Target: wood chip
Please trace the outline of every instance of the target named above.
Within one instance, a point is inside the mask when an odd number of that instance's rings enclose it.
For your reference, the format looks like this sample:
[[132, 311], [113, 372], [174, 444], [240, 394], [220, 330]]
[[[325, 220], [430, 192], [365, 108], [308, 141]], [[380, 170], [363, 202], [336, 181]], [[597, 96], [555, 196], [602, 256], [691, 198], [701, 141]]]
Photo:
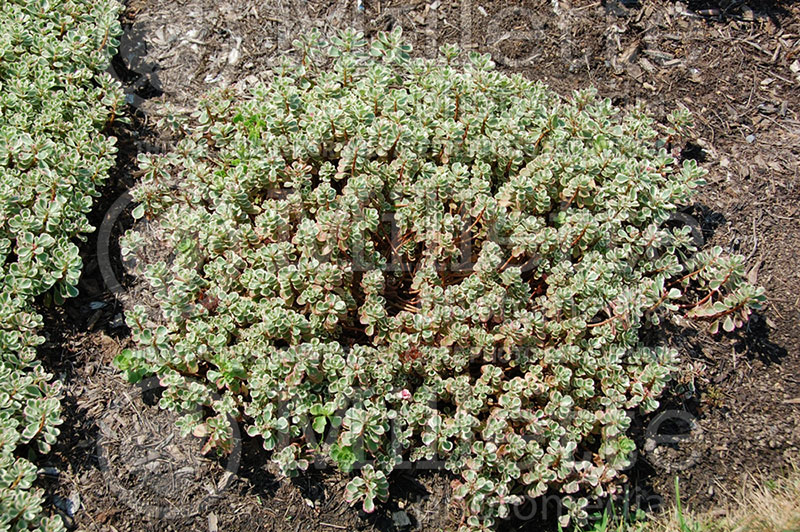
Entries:
[[757, 284], [759, 268], [760, 267], [760, 263], [756, 263], [750, 270], [747, 275], [748, 282], [749, 282], [754, 285], [756, 285]]
[[643, 69], [647, 71], [649, 73], [653, 73], [657, 70], [655, 66], [649, 61], [645, 58], [643, 57], [639, 59], [639, 63]]
[[640, 43], [639, 41], [635, 41], [628, 46], [622, 53], [619, 57], [619, 61], [623, 63], [632, 63], [635, 61], [638, 51]]
[[650, 49], [646, 49], [643, 53], [655, 59], [664, 61], [668, 61], [674, 59], [674, 55], [669, 53], [658, 50]]

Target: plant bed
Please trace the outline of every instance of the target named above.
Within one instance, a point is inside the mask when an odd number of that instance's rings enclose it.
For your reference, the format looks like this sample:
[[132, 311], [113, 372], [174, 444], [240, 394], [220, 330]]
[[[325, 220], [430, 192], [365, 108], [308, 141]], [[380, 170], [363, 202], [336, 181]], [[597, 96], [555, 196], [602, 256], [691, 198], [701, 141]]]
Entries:
[[[716, 87], [730, 97], [736, 111], [716, 107], [717, 117], [701, 110], [715, 107], [715, 92], [691, 81], [689, 71], [662, 67], [653, 73], [643, 70], [644, 81], [660, 89], [656, 94], [626, 73], [617, 74], [590, 55], [590, 70], [585, 69], [580, 43], [592, 50], [593, 43], [603, 43], [602, 31], [621, 21], [631, 24], [621, 35], [624, 49], [638, 30], [663, 16], [666, 8], [648, 4], [623, 16], [610, 14], [601, 8], [583, 9], [572, 14], [575, 25], [584, 28], [584, 36], [572, 36], [573, 57], [566, 57], [556, 48], [543, 47], [544, 57], [533, 66], [519, 68], [535, 79], [545, 78], [562, 93], [592, 83], [599, 86], [601, 94], [613, 95], [617, 103], [628, 104], [638, 97], [646, 99], [654, 110], [671, 109], [671, 102], [690, 95], [687, 105], [700, 117], [695, 134], [716, 150], [706, 152], [711, 184], [700, 200], [730, 219], [717, 228], [712, 242], [734, 250], [738, 247], [748, 256], [757, 240], [755, 260], [766, 259], [758, 272], [759, 278], [777, 298], [748, 334], [713, 342], [703, 332], [675, 340], [683, 353], [691, 357], [700, 401], [679, 396], [674, 404], [698, 414], [707, 437], [700, 445], [702, 460], [682, 472], [682, 485], [693, 501], [706, 503], [720, 496], [712, 479], [719, 475], [730, 484], [745, 470], [779, 467], [783, 456], [792, 453], [794, 406], [780, 401], [797, 395], [791, 379], [796, 341], [790, 283], [792, 250], [797, 248], [792, 227], [791, 182], [784, 159], [797, 152], [790, 134], [783, 138], [764, 126], [763, 113], [755, 107], [772, 93], [787, 97], [797, 89], [757, 85], [751, 102], [752, 76], [735, 77], [739, 59], [754, 67], [761, 81], [770, 76], [767, 67], [758, 62], [758, 50], [746, 44], [736, 44], [732, 50], [714, 36], [717, 26], [739, 35], [750, 28], [756, 31], [763, 48], [771, 42], [764, 25], [743, 25], [731, 20], [709, 25], [698, 19], [683, 27], [677, 17], [652, 32], [658, 36], [675, 32], [698, 43], [708, 42], [712, 53], [693, 64], [713, 80], [717, 71], [731, 72], [729, 77], [720, 77]], [[753, 126], [761, 139], [776, 145], [750, 144], [744, 140], [746, 127], [731, 118], [742, 111], [762, 125]], [[391, 12], [392, 5], [383, 5], [383, 12], [368, 11], [376, 21], [390, 12], [408, 30], [414, 26], [405, 19], [423, 11], [423, 7]], [[447, 38], [462, 38], [440, 20], [453, 19], [454, 8], [445, 6], [433, 14], [440, 22], [439, 33]], [[661, 485], [663, 496], [670, 495], [672, 472], [637, 480]], [[482, 30], [473, 30], [471, 38], [477, 43], [490, 43], [496, 38]], [[152, 3], [139, 13], [142, 17], [157, 16], [160, 5]], [[677, 54], [682, 53], [669, 47], [672, 42], [667, 36], [656, 45]], [[569, 76], [560, 77], [558, 72], [566, 72], [571, 60], [578, 65]], [[322, 22], [327, 12], [322, 4], [314, 6]], [[704, 71], [704, 65], [710, 64], [721, 59], [722, 67]], [[211, 44], [225, 51], [228, 42], [221, 38]], [[486, 4], [490, 18], [503, 8]], [[786, 78], [788, 62], [774, 70]], [[547, 27], [548, 34], [558, 39], [558, 27]], [[171, 84], [166, 91], [182, 91], [181, 85]], [[731, 419], [742, 429], [730, 430]], [[791, 129], [791, 124], [778, 117], [778, 122]], [[791, 28], [792, 18], [785, 18], [786, 29]], [[758, 216], [765, 204], [770, 213]], [[770, 168], [769, 164], [783, 166], [783, 171]], [[413, 38], [425, 34], [406, 31]], [[281, 502], [273, 501], [271, 508], [280, 507]], [[775, 401], [755, 400], [775, 396]], [[729, 160], [720, 165], [721, 154]], [[235, 23], [229, 22], [227, 28], [236, 29]]]
[[[140, 157], [141, 184], [134, 188], [135, 218], [148, 217], [148, 230], [129, 232], [122, 241], [123, 254], [147, 281], [155, 307], [136, 306], [126, 313], [137, 349], [125, 350], [114, 360], [133, 382], [154, 373], [165, 388], [159, 404], [184, 414], [177, 423], [183, 432], [207, 439], [204, 449], [232, 449], [238, 418], [250, 436], [260, 436], [282, 474], [293, 477], [314, 463], [360, 473], [347, 484], [346, 498], [370, 513], [389, 496], [388, 475], [398, 467], [434, 461], [456, 475], [453, 497], [463, 505], [463, 529], [487, 529], [524, 500], [557, 491], [566, 510], [562, 520], [585, 519], [587, 500], [605, 495], [636, 447], [626, 435], [633, 409], [650, 412], [677, 362], [677, 352], [640, 342], [644, 324], [657, 325], [672, 312], [709, 323], [712, 333], [740, 328], [763, 300], [763, 291], [744, 280], [743, 256], [723, 256], [721, 248], [695, 249], [688, 227], [667, 226], [678, 205], [688, 203], [705, 172], [691, 159], [678, 166], [667, 150], [689, 123], [686, 111], [672, 112], [662, 141], [648, 116], [636, 110], [623, 115], [589, 89], [562, 100], [543, 85], [495, 72], [489, 55], [471, 53], [461, 60], [459, 48], [445, 44], [437, 61], [411, 60], [399, 29], [366, 43], [361, 34], [346, 30], [325, 44], [314, 33], [293, 42], [300, 61], [283, 65], [269, 85], [255, 86], [244, 100], [225, 90], [201, 101], [190, 119], [171, 114], [165, 119], [179, 138], [173, 152]], [[167, 260], [152, 260], [153, 246], [166, 246]]]

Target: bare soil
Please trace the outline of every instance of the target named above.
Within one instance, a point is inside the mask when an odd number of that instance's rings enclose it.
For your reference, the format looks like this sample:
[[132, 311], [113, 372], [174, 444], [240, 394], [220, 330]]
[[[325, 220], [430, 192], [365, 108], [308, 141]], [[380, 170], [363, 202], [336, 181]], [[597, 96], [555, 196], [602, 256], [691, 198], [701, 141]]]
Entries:
[[[659, 413], [637, 420], [634, 432], [641, 451], [629, 474], [628, 491], [641, 505], [655, 507], [672, 498], [675, 474], [680, 477], [682, 498], [695, 509], [708, 511], [729, 498], [748, 476], [775, 478], [800, 458], [800, 269], [796, 268], [800, 247], [800, 5], [792, 1], [625, 1], [363, 0], [282, 0], [266, 3], [250, 0], [130, 0], [124, 17], [126, 34], [112, 71], [126, 84], [135, 112], [131, 125], [115, 128], [122, 149], [114, 176], [92, 215], [99, 228], [108, 209], [135, 180], [135, 154], [165, 148], [154, 121], [163, 102], [187, 109], [206, 90], [230, 85], [242, 88], [268, 76], [298, 34], [316, 27], [324, 34], [353, 25], [369, 35], [400, 24], [419, 55], [432, 56], [439, 45], [449, 42], [492, 55], [501, 69], [544, 81], [562, 95], [591, 85], [621, 108], [642, 104], [659, 119], [680, 105], [695, 115], [694, 139], [684, 147], [682, 157], [698, 159], [709, 172], [707, 186], [685, 213], [697, 219], [705, 242], [746, 256], [749, 276], [767, 289], [769, 304], [743, 331], [715, 337], [689, 323], [672, 324], [661, 339], [680, 348], [685, 372], [666, 395]], [[258, 440], [243, 435], [236, 458], [202, 456], [200, 439], [178, 434], [174, 415], [153, 406], [156, 392], [124, 383], [110, 362], [130, 342], [120, 314], [131, 280], [124, 275], [115, 239], [130, 221], [125, 210], [113, 228], [109, 253], [121, 287], [112, 291], [101, 274], [95, 234], [84, 247], [85, 268], [80, 296], [58, 311], [46, 311], [47, 364], [66, 385], [63, 437], [41, 466], [48, 468], [40, 480], [53, 507], [74, 527], [89, 531], [164, 531], [451, 530], [458, 522], [457, 512], [449, 509], [450, 479], [446, 473], [419, 471], [393, 474], [391, 500], [369, 516], [350, 506], [340, 497], [346, 478], [318, 469], [291, 481], [277, 479]], [[516, 531], [552, 520], [538, 500], [524, 506], [503, 528]]]

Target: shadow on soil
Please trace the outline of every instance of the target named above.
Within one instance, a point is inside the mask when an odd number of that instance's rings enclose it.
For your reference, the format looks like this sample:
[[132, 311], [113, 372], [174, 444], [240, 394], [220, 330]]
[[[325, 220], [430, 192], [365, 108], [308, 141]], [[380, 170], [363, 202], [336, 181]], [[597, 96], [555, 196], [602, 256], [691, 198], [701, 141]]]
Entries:
[[742, 353], [752, 359], [757, 359], [766, 364], [777, 364], [781, 362], [783, 358], [787, 356], [788, 352], [786, 348], [770, 340], [770, 329], [764, 317], [759, 312], [752, 315], [746, 327], [733, 337], [737, 340], [734, 345], [737, 353]]
[[751, 20], [751, 14], [755, 17], [768, 17], [779, 25], [782, 19], [791, 15], [787, 8], [796, 4], [798, 0], [751, 0], [747, 1], [741, 0], [688, 0], [688, 7], [689, 11], [709, 20], [722, 22], [730, 20]]

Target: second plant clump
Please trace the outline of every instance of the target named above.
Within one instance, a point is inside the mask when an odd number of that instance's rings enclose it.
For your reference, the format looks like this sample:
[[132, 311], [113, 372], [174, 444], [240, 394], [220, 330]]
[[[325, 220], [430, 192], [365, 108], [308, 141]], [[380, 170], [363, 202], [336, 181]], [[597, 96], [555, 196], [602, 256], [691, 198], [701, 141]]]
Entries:
[[61, 423], [61, 382], [50, 374], [37, 355], [38, 346], [45, 342], [43, 323], [37, 304], [43, 300], [58, 303], [76, 295], [83, 262], [76, 242], [93, 230], [87, 217], [115, 162], [116, 139], [107, 133], [124, 101], [120, 85], [104, 72], [119, 45], [121, 4], [114, 0], [1, 0], [0, 5], [0, 531], [27, 532], [56, 532], [65, 530], [64, 524], [47, 503], [36, 461], [56, 443]]
[[[133, 215], [147, 218], [148, 231], [127, 233], [122, 250], [138, 262], [157, 305], [157, 312], [139, 306], [126, 314], [138, 348], [124, 351], [115, 362], [134, 380], [156, 373], [165, 387], [161, 406], [184, 411], [183, 430], [208, 438], [208, 447], [231, 444], [230, 416], [243, 422], [251, 436], [259, 435], [284, 473], [291, 476], [315, 462], [361, 472], [347, 485], [347, 498], [369, 511], [388, 496], [387, 474], [409, 462], [444, 467], [456, 475], [453, 495], [464, 507], [464, 530], [488, 529], [515, 504], [550, 491], [564, 494], [565, 518], [584, 518], [588, 498], [605, 495], [636, 446], [626, 435], [631, 408], [650, 411], [678, 361], [674, 350], [641, 345], [641, 329], [679, 310], [731, 331], [763, 300], [762, 291], [743, 281], [743, 258], [694, 249], [688, 228], [666, 224], [679, 205], [689, 203], [705, 172], [690, 160], [679, 167], [660, 142], [653, 121], [640, 111], [623, 114], [588, 89], [563, 100], [540, 83], [494, 71], [489, 57], [444, 46], [439, 60], [411, 59], [398, 30], [369, 43], [350, 31], [324, 46], [315, 34], [295, 43], [300, 59], [279, 69], [270, 84], [255, 87], [246, 99], [224, 90], [205, 99], [191, 118], [169, 117], [180, 139], [172, 153], [141, 157], [142, 181], [133, 194], [140, 204]], [[169, 260], [145, 264], [145, 252], [155, 245], [172, 250]], [[668, 135], [677, 135], [687, 117], [676, 111]]]

